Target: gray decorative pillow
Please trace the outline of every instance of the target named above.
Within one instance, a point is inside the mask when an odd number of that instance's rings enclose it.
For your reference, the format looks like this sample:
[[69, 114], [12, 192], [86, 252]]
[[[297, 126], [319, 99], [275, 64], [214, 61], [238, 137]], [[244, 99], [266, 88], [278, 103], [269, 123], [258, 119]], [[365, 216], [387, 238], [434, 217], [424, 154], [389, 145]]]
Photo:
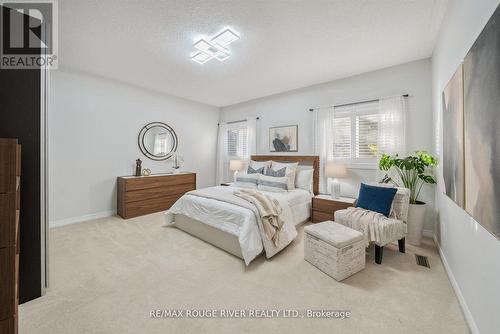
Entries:
[[276, 192], [287, 192], [288, 190], [288, 178], [286, 177], [275, 177], [263, 175], [260, 175], [258, 181], [258, 188], [259, 190]]
[[235, 178], [235, 182], [234, 185], [238, 187], [247, 188], [257, 188], [258, 181], [260, 176], [261, 175], [257, 173], [249, 174], [241, 173], [237, 173]]
[[265, 173], [265, 175], [275, 177], [284, 177], [286, 174], [286, 167], [283, 168], [278, 170], [273, 170], [270, 168], [267, 169]]
[[253, 167], [248, 166], [247, 174], [264, 174], [264, 171], [265, 167], [263, 167], [256, 169], [251, 168]]

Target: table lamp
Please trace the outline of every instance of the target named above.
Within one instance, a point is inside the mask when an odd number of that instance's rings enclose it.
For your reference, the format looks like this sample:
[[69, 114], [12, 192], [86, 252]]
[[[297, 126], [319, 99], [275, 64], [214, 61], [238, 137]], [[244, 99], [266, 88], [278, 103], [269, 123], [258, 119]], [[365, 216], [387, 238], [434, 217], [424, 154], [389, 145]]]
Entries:
[[229, 165], [229, 169], [230, 171], [234, 171], [234, 177], [236, 177], [237, 172], [243, 169], [244, 165], [244, 161], [242, 160], [230, 160]]
[[333, 181], [331, 185], [331, 194], [332, 198], [340, 198], [340, 184], [338, 180], [339, 178], [343, 178], [347, 176], [347, 170], [345, 165], [336, 162], [328, 161], [325, 166], [325, 176], [329, 178], [333, 178]]

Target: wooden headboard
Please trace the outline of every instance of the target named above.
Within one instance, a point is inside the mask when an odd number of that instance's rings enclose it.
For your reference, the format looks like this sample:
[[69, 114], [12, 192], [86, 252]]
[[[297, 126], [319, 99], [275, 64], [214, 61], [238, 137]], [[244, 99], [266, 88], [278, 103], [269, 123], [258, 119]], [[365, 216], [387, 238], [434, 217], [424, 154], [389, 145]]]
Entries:
[[315, 195], [319, 194], [319, 170], [320, 166], [319, 161], [319, 156], [304, 156], [282, 155], [252, 155], [250, 160], [259, 161], [266, 161], [271, 160], [279, 162], [299, 162], [299, 165], [306, 165], [310, 166], [314, 169], [313, 174], [313, 192]]

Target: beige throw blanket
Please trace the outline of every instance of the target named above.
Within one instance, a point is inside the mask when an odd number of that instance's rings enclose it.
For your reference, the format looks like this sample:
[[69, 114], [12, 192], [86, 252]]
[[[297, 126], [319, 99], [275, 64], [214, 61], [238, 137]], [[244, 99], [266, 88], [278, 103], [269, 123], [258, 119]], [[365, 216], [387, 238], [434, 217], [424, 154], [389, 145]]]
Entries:
[[267, 238], [273, 242], [276, 247], [278, 244], [279, 233], [284, 223], [280, 216], [283, 211], [278, 201], [269, 197], [269, 196], [253, 190], [242, 189], [234, 192], [234, 195], [251, 203], [257, 208], [261, 218], [264, 231]]
[[381, 243], [388, 238], [383, 234], [389, 232], [383, 228], [387, 225], [387, 218], [383, 215], [379, 213], [367, 210], [360, 208], [353, 207], [349, 207], [347, 210], [345, 225], [364, 234], [367, 246], [370, 242], [374, 242]]

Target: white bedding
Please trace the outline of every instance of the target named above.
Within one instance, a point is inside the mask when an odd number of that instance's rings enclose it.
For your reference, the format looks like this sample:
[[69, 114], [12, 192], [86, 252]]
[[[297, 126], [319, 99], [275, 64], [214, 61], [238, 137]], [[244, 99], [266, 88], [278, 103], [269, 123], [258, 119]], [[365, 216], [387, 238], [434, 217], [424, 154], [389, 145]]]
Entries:
[[[238, 237], [244, 260], [246, 265], [262, 252], [263, 248], [262, 242], [256, 219], [254, 213], [248, 209], [232, 204], [216, 200], [190, 195], [184, 195], [167, 211], [166, 216], [167, 223], [172, 222], [172, 214], [182, 214], [196, 220], [223, 231], [234, 235]], [[278, 199], [282, 203], [288, 203], [291, 209], [295, 225], [302, 223], [310, 216], [311, 202], [312, 195], [308, 191], [301, 189], [296, 189], [286, 192], [262, 192], [272, 197]], [[226, 187], [220, 187], [221, 191], [235, 192], [238, 188], [233, 186]]]

